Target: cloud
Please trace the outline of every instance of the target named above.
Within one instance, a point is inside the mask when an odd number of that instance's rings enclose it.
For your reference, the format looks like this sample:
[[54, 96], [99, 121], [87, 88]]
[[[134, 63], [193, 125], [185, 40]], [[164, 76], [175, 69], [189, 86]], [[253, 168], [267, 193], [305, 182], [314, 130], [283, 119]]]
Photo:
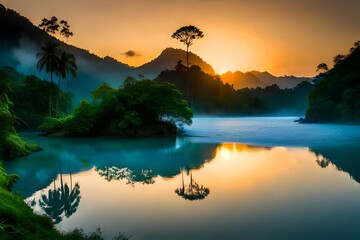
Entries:
[[133, 50], [129, 50], [123, 53], [126, 57], [137, 57], [142, 55], [140, 53]]

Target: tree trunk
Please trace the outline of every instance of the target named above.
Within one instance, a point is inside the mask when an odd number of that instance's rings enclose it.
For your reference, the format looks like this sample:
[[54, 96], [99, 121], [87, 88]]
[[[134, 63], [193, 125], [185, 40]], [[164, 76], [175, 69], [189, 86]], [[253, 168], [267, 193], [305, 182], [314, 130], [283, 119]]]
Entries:
[[50, 92], [49, 107], [49, 116], [51, 119], [52, 115], [52, 81], [53, 83], [52, 78], [52, 70], [51, 68], [50, 87]]
[[61, 88], [60, 84], [61, 84], [60, 76], [59, 74], [58, 83], [58, 91], [57, 95], [56, 110], [56, 116], [54, 117], [58, 118], [59, 112], [59, 104], [60, 90], [60, 86]]
[[182, 193], [184, 193], [185, 189], [184, 180], [183, 171], [184, 170], [180, 168], [182, 175]]
[[66, 91], [67, 95], [66, 110], [66, 114], [69, 114], [69, 99], [68, 101], [69, 93], [69, 76], [67, 76], [66, 81]]
[[71, 192], [73, 188], [72, 187], [72, 175], [70, 161], [69, 159], [69, 166], [70, 180], [70, 186]]
[[189, 68], [189, 64], [188, 55], [189, 49], [189, 45], [187, 45], [187, 52], [186, 50], [187, 58], [187, 68]]
[[62, 169], [61, 158], [60, 153], [59, 151], [58, 155], [60, 170], [60, 175], [61, 189], [61, 193], [64, 194], [64, 187], [62, 173]]

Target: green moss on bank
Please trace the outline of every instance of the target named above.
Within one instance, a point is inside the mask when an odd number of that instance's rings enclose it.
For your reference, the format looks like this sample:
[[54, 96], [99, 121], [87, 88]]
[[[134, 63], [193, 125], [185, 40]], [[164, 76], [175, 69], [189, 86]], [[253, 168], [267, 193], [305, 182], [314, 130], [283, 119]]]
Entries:
[[35, 144], [31, 144], [24, 141], [15, 133], [6, 133], [2, 142], [2, 145], [0, 151], [0, 158], [7, 159], [12, 159], [17, 158], [28, 155], [29, 154], [33, 152], [40, 151], [43, 149]]

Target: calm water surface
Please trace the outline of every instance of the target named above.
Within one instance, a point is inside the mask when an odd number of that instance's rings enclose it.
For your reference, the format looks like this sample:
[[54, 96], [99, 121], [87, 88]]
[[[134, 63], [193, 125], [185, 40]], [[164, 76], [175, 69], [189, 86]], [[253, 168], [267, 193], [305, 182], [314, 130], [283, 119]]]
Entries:
[[187, 137], [156, 139], [82, 139], [46, 138], [24, 133], [24, 137], [42, 146], [45, 150], [17, 160], [4, 163], [8, 173], [18, 173], [21, 177], [14, 190], [23, 195], [36, 212], [49, 215], [60, 230], [70, 230], [77, 227], [89, 232], [100, 226], [109, 239], [119, 232], [133, 235], [132, 239], [360, 239], [360, 126], [322, 125], [301, 125], [293, 122], [294, 118], [195, 118], [193, 126], [186, 128]]

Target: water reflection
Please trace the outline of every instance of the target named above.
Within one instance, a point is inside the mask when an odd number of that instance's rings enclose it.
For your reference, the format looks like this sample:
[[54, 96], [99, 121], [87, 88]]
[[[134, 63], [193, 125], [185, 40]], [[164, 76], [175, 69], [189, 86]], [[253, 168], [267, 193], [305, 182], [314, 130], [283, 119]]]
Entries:
[[63, 184], [60, 188], [56, 188], [54, 179], [54, 188], [48, 190], [47, 194], [42, 194], [39, 200], [39, 204], [42, 209], [48, 216], [52, 218], [55, 224], [60, 223], [64, 216], [68, 218], [75, 213], [79, 205], [81, 197], [80, 194], [80, 186], [77, 182], [73, 188], [69, 188], [68, 184]]
[[[79, 226], [87, 232], [100, 226], [107, 233], [116, 235], [119, 228], [135, 236], [135, 239], [174, 239], [174, 233], [181, 239], [189, 239], [189, 232], [194, 239], [210, 239], [216, 236], [226, 239], [293, 239], [301, 228], [304, 234], [301, 238], [324, 239], [328, 236], [342, 237], [339, 233], [346, 232], [352, 237], [360, 237], [354, 230], [360, 223], [359, 187], [360, 163], [355, 158], [360, 155], [360, 149], [356, 146], [296, 148], [278, 147], [261, 147], [235, 143], [214, 143], [198, 142], [190, 138], [164, 139], [70, 139], [42, 138], [34, 137], [33, 141], [44, 147], [44, 151], [4, 164], [9, 173], [20, 173], [21, 179], [14, 189], [25, 195], [35, 211], [50, 215], [60, 230], [69, 230]], [[328, 222], [342, 231], [335, 232], [328, 228], [313, 230], [318, 222]], [[343, 171], [347, 172], [356, 182], [349, 178]]]
[[202, 184], [201, 186], [196, 182], [193, 179], [191, 171], [190, 172], [190, 181], [188, 185], [185, 185], [184, 182], [184, 176], [183, 172], [185, 171], [181, 171], [182, 179], [182, 186], [179, 188], [175, 189], [175, 193], [179, 196], [180, 196], [186, 200], [191, 200], [189, 201], [197, 200], [201, 200], [208, 196], [210, 192], [209, 188], [205, 187]]
[[49, 190], [47, 195], [42, 195], [42, 197], [39, 201], [40, 207], [44, 210], [47, 215], [53, 219], [54, 223], [60, 223], [62, 219], [61, 214], [63, 213], [64, 209], [64, 208], [61, 197], [61, 191], [60, 189], [56, 189], [55, 184], [55, 180], [54, 182], [54, 189]]
[[105, 166], [106, 167], [95, 167], [95, 171], [98, 172], [101, 177], [103, 177], [109, 182], [113, 180], [121, 180], [126, 179], [128, 184], [134, 187], [135, 187], [135, 183], [138, 182], [144, 184], [154, 184], [155, 180], [154, 179], [157, 175], [153, 173], [153, 170], [149, 169], [142, 169], [138, 172], [134, 172], [134, 171], [126, 167], [122, 168], [120, 168], [113, 166], [109, 167]]
[[320, 154], [316, 154], [316, 161], [321, 168], [326, 168], [330, 163], [331, 162]]
[[[53, 221], [56, 224], [60, 223], [64, 217], [68, 218], [72, 216], [76, 211], [79, 205], [81, 197], [80, 194], [80, 185], [76, 182], [74, 188], [72, 182], [71, 163], [69, 160], [69, 168], [70, 186], [66, 183], [64, 183], [62, 169], [62, 165], [61, 156], [59, 153], [58, 158], [60, 175], [60, 187], [56, 187], [56, 181], [54, 177], [53, 182], [53, 188], [48, 190], [46, 194], [42, 194], [38, 202], [41, 208]], [[30, 203], [31, 207], [35, 207], [36, 201], [36, 196]]]
[[[98, 174], [108, 181], [119, 180], [127, 181], [129, 185], [134, 186], [137, 182], [143, 184], [154, 184], [157, 176], [168, 178], [172, 178], [180, 173], [178, 169], [183, 168], [187, 170], [201, 168], [205, 163], [213, 158], [218, 144], [212, 143], [194, 143], [184, 138], [144, 139], [70, 139], [46, 138], [33, 135], [26, 135], [34, 142], [42, 146], [45, 150], [14, 161], [5, 162], [5, 167], [9, 173], [18, 173], [21, 177], [14, 190], [27, 198], [37, 191], [46, 188], [56, 178], [60, 176], [61, 170], [63, 174], [75, 174], [81, 172], [90, 170], [94, 167]], [[67, 166], [71, 161], [71, 168], [59, 169], [63, 166]], [[57, 160], [59, 155], [61, 155], [61, 159]]]
[[324, 147], [318, 147], [310, 148], [310, 151], [316, 153], [316, 161], [321, 168], [326, 168], [330, 163], [334, 165], [337, 170], [348, 173], [356, 182], [360, 183], [360, 161], [358, 161], [358, 156], [360, 156], [360, 150], [359, 146], [339, 145], [340, 146]]

